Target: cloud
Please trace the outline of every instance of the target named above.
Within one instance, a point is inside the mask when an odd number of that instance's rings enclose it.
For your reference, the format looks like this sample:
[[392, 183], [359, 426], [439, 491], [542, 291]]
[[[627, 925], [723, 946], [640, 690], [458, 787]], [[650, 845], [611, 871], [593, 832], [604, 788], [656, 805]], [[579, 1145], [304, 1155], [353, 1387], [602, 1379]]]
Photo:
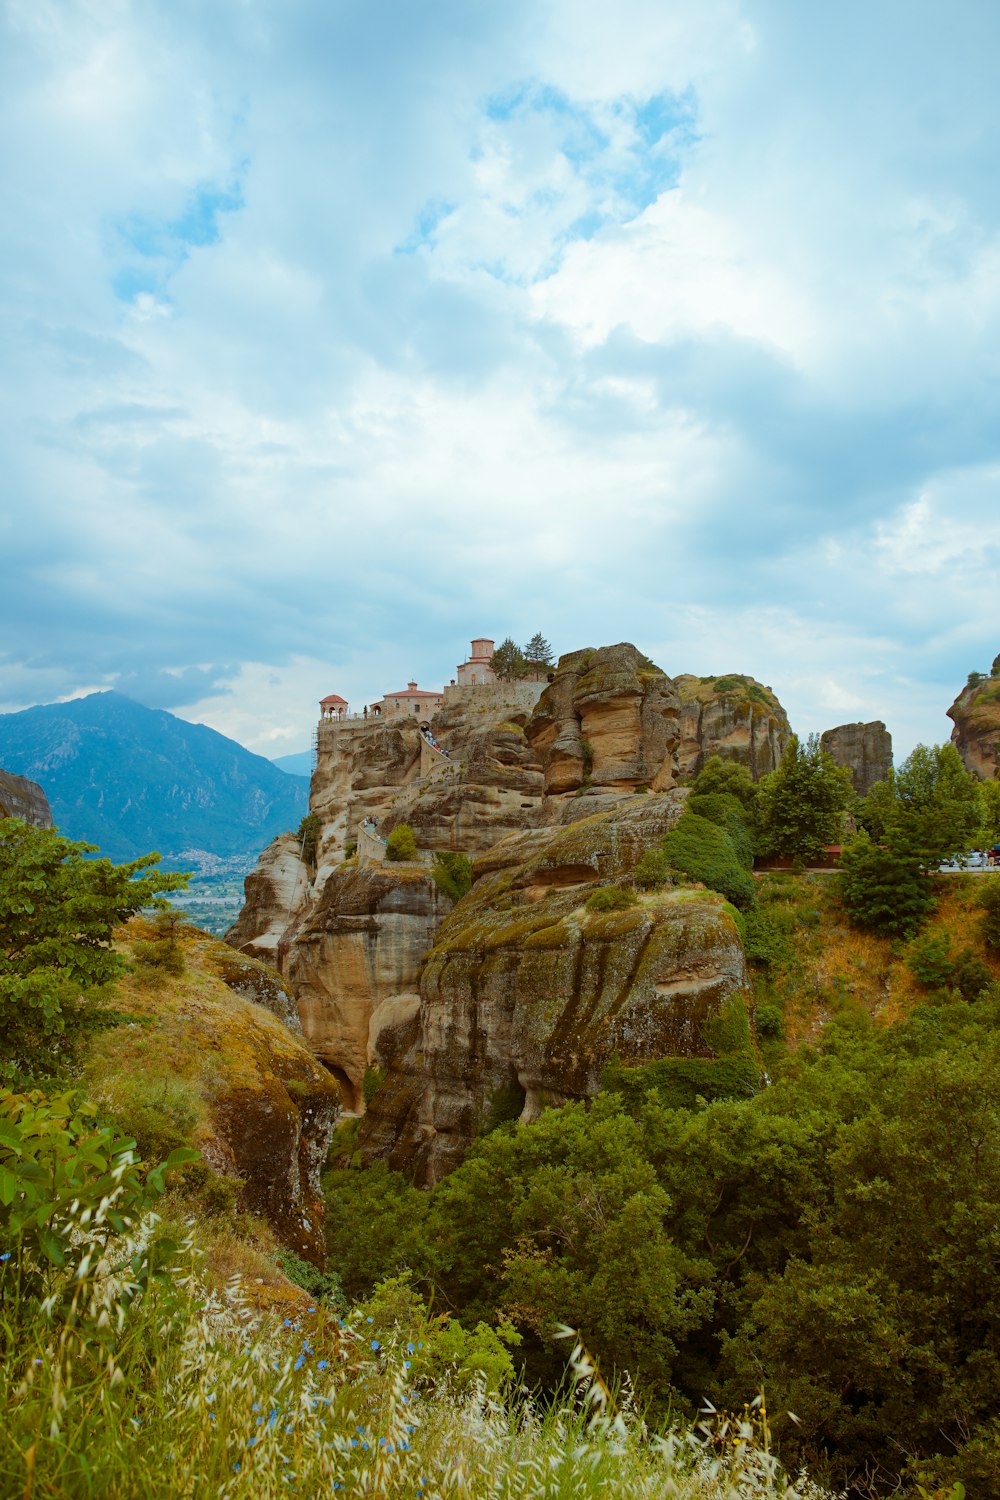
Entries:
[[306, 743], [318, 696], [333, 688], [365, 701], [401, 677], [446, 681], [472, 633], [546, 634], [562, 649], [631, 637], [672, 670], [750, 670], [772, 684], [804, 730], [836, 713], [885, 718], [904, 739], [943, 737], [943, 709], [970, 669], [994, 657], [1000, 319], [1000, 193], [994, 176], [1000, 117], [993, 76], [1000, 15], [984, 0], [947, 17], [933, 5], [790, 7], [774, 0], [624, 1], [613, 12], [591, 0], [472, 7], [223, 0], [210, 7], [12, 0], [0, 18], [4, 217], [1, 239], [6, 496], [0, 515], [0, 702], [11, 707], [109, 684], [281, 751]]

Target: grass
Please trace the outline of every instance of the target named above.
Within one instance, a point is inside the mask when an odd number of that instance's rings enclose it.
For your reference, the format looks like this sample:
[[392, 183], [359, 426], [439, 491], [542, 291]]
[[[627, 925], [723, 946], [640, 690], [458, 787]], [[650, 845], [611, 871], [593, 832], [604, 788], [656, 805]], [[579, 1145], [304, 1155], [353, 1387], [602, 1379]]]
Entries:
[[[822, 1499], [822, 1492], [805, 1480], [789, 1485], [771, 1452], [763, 1408], [746, 1411], [738, 1420], [712, 1419], [700, 1429], [649, 1434], [628, 1396], [617, 1405], [580, 1344], [573, 1350], [564, 1398], [542, 1408], [527, 1393], [490, 1391], [486, 1380], [440, 1364], [432, 1374], [420, 1329], [377, 1323], [363, 1305], [343, 1320], [311, 1302], [295, 1317], [259, 1313], [240, 1281], [211, 1292], [182, 1258], [171, 1281], [138, 1301], [127, 1299], [123, 1279], [107, 1273], [70, 1340], [39, 1317], [26, 1328], [0, 1328], [8, 1353], [0, 1369], [0, 1397], [5, 1415], [5, 1442], [0, 1447], [0, 1492], [6, 1495], [122, 1500], [126, 1497], [248, 1497], [362, 1495], [427, 1500], [445, 1496], [493, 1500], [549, 1500], [572, 1496], [672, 1496], [679, 1500]], [[99, 1329], [102, 1313], [113, 1331]]]
[[[828, 875], [771, 873], [756, 882], [760, 915], [771, 923], [779, 936], [775, 958], [767, 968], [757, 967], [754, 973], [755, 1004], [775, 1007], [782, 1013], [786, 1044], [791, 1047], [816, 1040], [831, 1019], [862, 1012], [878, 1025], [888, 1025], [903, 1018], [928, 997], [928, 989], [919, 983], [906, 960], [907, 944], [852, 929], [839, 906], [832, 879]], [[968, 947], [984, 959], [995, 977], [1000, 979], [1000, 957], [984, 944], [980, 931], [976, 876], [950, 876], [939, 880], [939, 900], [921, 935], [949, 935], [953, 953]]]

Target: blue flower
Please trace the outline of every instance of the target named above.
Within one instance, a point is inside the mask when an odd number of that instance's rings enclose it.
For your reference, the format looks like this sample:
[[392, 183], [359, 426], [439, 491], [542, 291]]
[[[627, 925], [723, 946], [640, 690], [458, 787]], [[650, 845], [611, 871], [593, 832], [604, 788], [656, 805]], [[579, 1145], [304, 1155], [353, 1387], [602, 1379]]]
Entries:
[[379, 1341], [377, 1339], [371, 1341], [371, 1347], [374, 1351], [378, 1351], [380, 1347]]
[[11, 1257], [11, 1252], [4, 1252], [0, 1257], [0, 1262], [7, 1262]]
[[328, 1368], [329, 1362], [323, 1359], [318, 1362], [318, 1370], [324, 1370]]
[[305, 1362], [305, 1355], [299, 1354], [294, 1363], [293, 1367], [296, 1371], [302, 1368]]
[[415, 1347], [412, 1342], [408, 1342], [406, 1346], [406, 1352], [411, 1355], [415, 1352]]

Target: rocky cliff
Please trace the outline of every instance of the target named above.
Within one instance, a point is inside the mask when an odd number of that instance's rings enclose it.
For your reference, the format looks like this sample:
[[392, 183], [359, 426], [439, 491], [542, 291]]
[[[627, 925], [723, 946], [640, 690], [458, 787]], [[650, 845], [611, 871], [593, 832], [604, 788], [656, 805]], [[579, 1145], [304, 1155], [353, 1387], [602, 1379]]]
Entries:
[[822, 732], [821, 747], [839, 765], [850, 770], [854, 791], [864, 797], [878, 781], [885, 780], [892, 769], [892, 738], [882, 721], [867, 722], [847, 724]]
[[385, 1080], [372, 1099], [357, 1141], [361, 1162], [385, 1161], [424, 1184], [432, 1183], [459, 1163], [477, 1133], [500, 1118], [533, 1119], [545, 1106], [594, 1095], [612, 1058], [625, 1067], [668, 1059], [711, 1060], [733, 1043], [749, 1046], [744, 999], [747, 979], [742, 948], [731, 909], [715, 894], [699, 889], [664, 889], [620, 910], [594, 911], [585, 904], [596, 888], [617, 882], [678, 820], [685, 792], [638, 798], [555, 831], [510, 836], [476, 863], [477, 883], [443, 923], [421, 973], [419, 1010], [396, 1026]]
[[[471, 1121], [492, 1091], [524, 1089], [528, 1113], [543, 1098], [591, 1093], [606, 1053], [588, 1031], [578, 1050], [587, 1066], [568, 1069], [566, 1035], [590, 1007], [599, 1018], [603, 999], [570, 1000], [576, 962], [607, 967], [619, 939], [644, 975], [682, 930], [730, 951], [734, 932], [713, 896], [647, 898], [639, 914], [574, 916], [587, 886], [625, 868], [677, 818], [679, 780], [693, 776], [712, 753], [738, 760], [756, 776], [775, 768], [790, 730], [774, 694], [748, 677], [672, 679], [633, 646], [626, 643], [565, 655], [532, 709], [523, 692], [468, 692], [447, 702], [431, 721], [437, 750], [422, 737], [416, 719], [321, 725], [311, 804], [321, 823], [316, 872], [301, 864], [292, 838], [275, 840], [246, 884], [247, 904], [227, 939], [242, 951], [275, 960], [294, 993], [306, 1037], [340, 1083], [347, 1108], [361, 1111], [366, 1067], [393, 1059], [378, 1118], [387, 1119], [397, 1095], [409, 1125], [375, 1127], [366, 1150], [383, 1155], [413, 1154], [418, 1130], [432, 1127], [443, 1139], [419, 1170], [433, 1176], [466, 1148]], [[435, 849], [478, 855], [476, 890], [460, 904], [463, 914], [499, 902], [487, 925], [523, 905], [567, 951], [545, 971], [564, 1030], [541, 1062], [529, 1029], [520, 1054], [519, 1030], [529, 1017], [524, 975], [537, 966], [541, 940], [531, 942], [512, 989], [494, 1003], [489, 1065], [468, 1064], [478, 1082], [459, 1086], [461, 1021], [448, 1022], [446, 1046], [435, 1021], [441, 933], [448, 931], [448, 976], [441, 969], [440, 994], [450, 995], [457, 975], [479, 965], [478, 937], [464, 950], [447, 901], [431, 880], [427, 862]], [[352, 853], [362, 819], [374, 817], [382, 837], [401, 821], [414, 828], [423, 863], [405, 867], [368, 862], [382, 850], [366, 836], [364, 860]], [[565, 854], [582, 829], [593, 829], [617, 852], [609, 865], [591, 849], [576, 862]], [[418, 1104], [400, 1080], [433, 1053], [436, 1071], [430, 1094]], [[510, 966], [523, 913], [502, 922], [498, 949]], [[399, 1048], [418, 1024], [422, 1041], [411, 1054]], [[458, 1111], [464, 1124], [441, 1125], [447, 1110]], [[622, 1000], [614, 1013], [628, 1016], [631, 1001]], [[691, 959], [692, 973], [712, 968]]]
[[693, 778], [713, 754], [737, 762], [747, 768], [756, 780], [776, 769], [791, 733], [787, 715], [771, 689], [744, 675], [725, 675], [714, 677], [683, 675], [673, 681], [680, 703], [680, 733], [677, 754], [678, 774], [685, 779]]
[[51, 828], [54, 822], [46, 795], [39, 784], [26, 778], [0, 770], [0, 817], [16, 817], [33, 826], [40, 828]]
[[1000, 765], [1000, 673], [997, 669], [998, 663], [994, 663], [994, 676], [971, 681], [946, 712], [954, 723], [951, 739], [958, 750], [967, 769], [982, 780], [996, 779]]

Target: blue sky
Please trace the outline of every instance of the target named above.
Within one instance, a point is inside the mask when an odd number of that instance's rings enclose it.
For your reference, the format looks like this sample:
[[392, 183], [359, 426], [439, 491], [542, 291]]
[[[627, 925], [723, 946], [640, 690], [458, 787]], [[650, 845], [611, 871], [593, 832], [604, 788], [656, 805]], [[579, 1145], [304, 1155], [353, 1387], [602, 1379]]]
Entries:
[[110, 686], [212, 726], [271, 756], [307, 745], [319, 697], [333, 690], [359, 704], [414, 677], [428, 687], [449, 680], [472, 635], [546, 635], [559, 651], [632, 639], [669, 673], [749, 672], [774, 688], [802, 733], [858, 718], [885, 718], [900, 752], [949, 735], [945, 710], [970, 670], [987, 668], [1000, 647], [996, 589], [1000, 556], [1000, 9], [990, 0], [809, 6], [774, 0], [443, 0], [427, 6], [389, 0], [9, 0], [0, 10], [3, 505], [0, 509], [0, 712]]

